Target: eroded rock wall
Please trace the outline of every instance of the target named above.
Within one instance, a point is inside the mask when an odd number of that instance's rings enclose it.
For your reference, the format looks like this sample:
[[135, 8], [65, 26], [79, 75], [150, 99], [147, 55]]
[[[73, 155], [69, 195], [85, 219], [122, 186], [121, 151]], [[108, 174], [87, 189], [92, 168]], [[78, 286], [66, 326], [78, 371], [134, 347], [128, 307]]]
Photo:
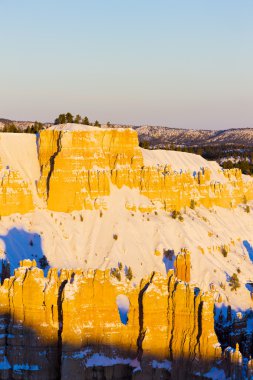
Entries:
[[42, 175], [38, 185], [39, 193], [47, 203], [49, 209], [57, 211], [69, 212], [75, 210], [99, 208], [107, 208], [106, 197], [111, 194], [112, 184], [119, 188], [125, 186], [131, 189], [137, 189], [140, 195], [145, 196], [149, 202], [145, 206], [138, 204], [126, 204], [127, 208], [133, 210], [140, 208], [143, 212], [158, 208], [162, 208], [168, 211], [181, 209], [187, 206], [203, 205], [208, 208], [215, 205], [229, 208], [234, 207], [245, 200], [253, 199], [253, 181], [244, 182], [240, 170], [236, 169], [218, 173], [222, 181], [212, 180], [212, 175], [209, 169], [204, 168], [198, 173], [187, 172], [177, 173], [173, 171], [170, 165], [144, 166], [142, 152], [138, 145], [138, 139], [136, 131], [128, 129], [95, 129], [83, 131], [45, 130], [40, 133], [39, 146], [39, 158]]
[[[75, 379], [83, 379], [85, 371], [89, 372], [93, 362], [99, 366], [102, 357], [106, 358], [104, 366], [108, 363], [120, 364], [129, 369], [129, 364], [141, 366], [145, 375], [150, 377], [153, 370], [151, 363], [153, 359], [159, 362], [172, 361], [177, 374], [179, 365], [184, 374], [195, 368], [192, 364], [197, 359], [199, 370], [205, 371], [221, 354], [214, 331], [213, 308], [212, 298], [209, 294], [197, 293], [192, 286], [175, 278], [172, 269], [166, 278], [158, 273], [153, 273], [136, 285], [131, 282], [123, 283], [112, 277], [109, 271], [70, 271], [62, 270], [59, 276], [56, 269], [49, 270], [47, 278], [31, 261], [24, 261], [13, 277], [6, 279], [0, 289], [1, 331], [0, 363], [6, 363], [5, 369], [0, 369], [1, 379], [7, 373], [9, 378], [28, 379], [69, 379], [75, 373]], [[128, 312], [126, 325], [122, 322], [116, 300], [121, 294], [128, 298], [130, 306]], [[14, 376], [18, 370], [19, 377]]]
[[[30, 138], [26, 141], [23, 135], [21, 144], [27, 147], [32, 144], [31, 152], [24, 157], [24, 162], [15, 162], [15, 147], [13, 137], [4, 140], [6, 145], [11, 144], [11, 153], [12, 159], [0, 150], [0, 159], [4, 154], [4, 162], [10, 162], [10, 165], [0, 164], [1, 173], [0, 198], [0, 215], [9, 215], [13, 213], [26, 213], [33, 210], [38, 206], [38, 195], [40, 198], [39, 207], [62, 212], [70, 212], [75, 210], [106, 209], [108, 205], [108, 196], [112, 194], [113, 187], [120, 189], [124, 186], [131, 190], [135, 189], [139, 195], [139, 201], [126, 201], [125, 208], [134, 211], [138, 210], [142, 212], [163, 209], [169, 211], [201, 205], [211, 207], [215, 205], [229, 208], [234, 207], [243, 202], [253, 199], [253, 181], [245, 181], [240, 171], [236, 169], [218, 172], [218, 178], [213, 178], [213, 174], [208, 168], [202, 168], [197, 174], [191, 171], [174, 172], [172, 162], [165, 165], [157, 164], [153, 166], [145, 166], [142, 151], [139, 147], [137, 132], [130, 129], [102, 129], [90, 127], [86, 130], [63, 130], [51, 129], [41, 131], [36, 144], [36, 140]], [[22, 161], [22, 149], [18, 149], [17, 160]], [[35, 174], [40, 169], [40, 178]], [[36, 152], [38, 146], [38, 156]]]

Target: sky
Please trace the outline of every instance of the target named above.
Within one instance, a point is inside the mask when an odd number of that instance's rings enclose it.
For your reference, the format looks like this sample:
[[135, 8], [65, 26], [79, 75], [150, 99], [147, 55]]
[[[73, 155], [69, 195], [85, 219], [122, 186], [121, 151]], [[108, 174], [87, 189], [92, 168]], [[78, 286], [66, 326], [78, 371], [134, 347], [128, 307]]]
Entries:
[[0, 0], [0, 117], [21, 120], [53, 121], [59, 113], [69, 112], [105, 122], [140, 125], [161, 125], [178, 128], [219, 129], [253, 127], [253, 0], [57, 0]]

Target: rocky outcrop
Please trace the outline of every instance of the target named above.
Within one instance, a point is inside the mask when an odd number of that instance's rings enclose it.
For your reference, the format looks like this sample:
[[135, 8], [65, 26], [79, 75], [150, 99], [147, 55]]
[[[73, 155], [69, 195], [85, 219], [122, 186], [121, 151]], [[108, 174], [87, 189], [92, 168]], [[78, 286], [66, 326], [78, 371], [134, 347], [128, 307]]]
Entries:
[[8, 168], [3, 168], [0, 163], [1, 178], [0, 191], [0, 215], [4, 216], [12, 214], [19, 212], [19, 213], [24, 214], [30, 211], [34, 210], [34, 203], [31, 190], [30, 184], [23, 179], [18, 171]]
[[176, 257], [174, 265], [175, 267], [175, 275], [178, 279], [186, 282], [190, 282], [190, 272], [191, 266], [190, 257], [190, 253], [188, 250], [184, 249], [176, 256]]
[[[74, 129], [68, 128], [42, 130], [38, 138], [38, 157], [35, 157], [36, 147], [36, 140], [23, 135], [21, 144], [33, 144], [32, 152], [32, 160], [37, 162], [26, 162], [30, 159], [28, 154], [21, 171], [8, 166], [2, 165], [0, 193], [0, 215], [9, 215], [13, 213], [25, 213], [31, 211], [38, 206], [37, 196], [41, 197], [38, 207], [63, 212], [71, 212], [75, 210], [106, 209], [108, 205], [108, 197], [115, 187], [119, 189], [125, 186], [130, 190], [135, 190], [139, 195], [134, 202], [126, 201], [125, 207], [132, 211], [148, 212], [159, 209], [170, 211], [202, 205], [206, 207], [218, 206], [230, 208], [253, 198], [253, 181], [245, 181], [238, 169], [217, 172], [219, 179], [213, 179], [210, 169], [203, 168], [198, 172], [193, 173], [189, 171], [175, 172], [169, 164], [165, 165], [145, 166], [143, 154], [139, 146], [137, 132], [130, 129], [119, 129], [87, 127]], [[28, 169], [24, 166], [38, 167], [38, 161], [41, 173], [40, 178], [32, 178], [37, 169]], [[29, 170], [31, 175], [29, 180], [22, 175]], [[5, 161], [10, 158], [5, 156]], [[35, 183], [37, 187], [37, 194], [35, 187]]]
[[[75, 373], [75, 379], [82, 379], [85, 372], [89, 373], [91, 367], [102, 362], [102, 366], [121, 365], [123, 373], [129, 373], [129, 366], [141, 366], [143, 370], [141, 379], [153, 372], [152, 360], [162, 363], [172, 362], [172, 377], [182, 378], [196, 369], [204, 371], [221, 355], [214, 329], [212, 296], [198, 292], [189, 284], [176, 280], [172, 271], [165, 277], [156, 272], [141, 281], [139, 285], [135, 285], [130, 282], [122, 283], [111, 276], [109, 271], [72, 271], [62, 270], [59, 276], [56, 269], [49, 270], [47, 277], [35, 266], [35, 262], [24, 260], [20, 268], [16, 269], [14, 276], [6, 279], [0, 289], [1, 327], [1, 349], [0, 368], [1, 378], [13, 376], [18, 370], [20, 379], [68, 379]], [[124, 296], [129, 300], [129, 309], [117, 305], [117, 298]], [[123, 323], [122, 316], [123, 308], [127, 314], [127, 323]], [[181, 376], [177, 377], [180, 369]]]
[[139, 193], [147, 198], [146, 206], [138, 204], [131, 205], [127, 204], [127, 208], [133, 210], [150, 211], [156, 208], [162, 208], [168, 211], [179, 210], [185, 207], [200, 205], [211, 207], [215, 205], [230, 208], [235, 206], [246, 198], [253, 199], [253, 181], [244, 182], [241, 173], [237, 168], [220, 174], [224, 178], [222, 182], [212, 181], [210, 169], [203, 169], [198, 173], [193, 174], [189, 172], [175, 173], [169, 165], [144, 166], [142, 152], [138, 145], [138, 139], [136, 131], [129, 129], [107, 129], [91, 128], [83, 131], [56, 130], [52, 129], [41, 132], [39, 142], [39, 158], [41, 170], [41, 178], [38, 185], [38, 191], [47, 203], [49, 209], [57, 211], [69, 212], [75, 210], [99, 208], [107, 208], [106, 197], [111, 194], [112, 184], [121, 189], [124, 185], [131, 189], [137, 189]]
[[[138, 140], [136, 132], [129, 129], [121, 130], [91, 128], [91, 130], [77, 131], [70, 131], [48, 130], [40, 132], [39, 147], [39, 158], [41, 169], [41, 179], [38, 186], [39, 193], [47, 202], [49, 208], [58, 211], [68, 211], [94, 208], [97, 200], [98, 207], [101, 207], [99, 199], [110, 194], [110, 181], [111, 171], [116, 170], [120, 168], [123, 176], [143, 165], [143, 161], [141, 152], [138, 146]], [[116, 177], [118, 182], [125, 184], [124, 176], [117, 179], [117, 173], [112, 175]]]

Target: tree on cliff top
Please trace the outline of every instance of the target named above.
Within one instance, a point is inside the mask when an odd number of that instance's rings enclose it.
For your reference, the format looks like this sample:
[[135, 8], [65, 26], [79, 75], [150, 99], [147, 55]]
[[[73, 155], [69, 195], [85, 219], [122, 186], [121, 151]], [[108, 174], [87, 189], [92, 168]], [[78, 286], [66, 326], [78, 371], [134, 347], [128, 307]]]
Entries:
[[59, 124], [65, 124], [66, 122], [66, 115], [64, 114], [60, 114], [55, 120], [54, 124], [56, 125]]
[[97, 119], [94, 123], [94, 126], [99, 127], [101, 127], [101, 125]]
[[74, 121], [73, 115], [69, 112], [67, 113], [66, 114], [66, 122], [69, 123], [73, 123]]
[[74, 120], [75, 123], [79, 124], [81, 121], [81, 116], [78, 114], [77, 114]]
[[85, 116], [82, 121], [82, 124], [86, 125], [90, 125], [90, 124], [89, 120], [87, 116]]

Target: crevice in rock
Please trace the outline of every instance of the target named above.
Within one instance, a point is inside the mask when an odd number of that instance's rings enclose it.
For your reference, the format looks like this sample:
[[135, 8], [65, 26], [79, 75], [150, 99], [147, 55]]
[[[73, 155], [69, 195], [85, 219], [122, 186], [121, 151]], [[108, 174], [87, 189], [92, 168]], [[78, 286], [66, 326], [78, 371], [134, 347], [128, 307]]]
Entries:
[[140, 291], [138, 298], [139, 314], [139, 334], [137, 340], [137, 360], [140, 362], [142, 358], [143, 354], [143, 351], [142, 344], [145, 337], [146, 331], [146, 329], [144, 329], [144, 317], [143, 302], [143, 298], [146, 291], [152, 282], [155, 272], [153, 272], [149, 280]]
[[[175, 309], [174, 300], [177, 284], [174, 284], [174, 290], [173, 288], [170, 298], [171, 296], [171, 307], [172, 305], [171, 314], [171, 328], [170, 332], [169, 351], [169, 356], [170, 360], [173, 360], [173, 347], [175, 328], [175, 320], [176, 316], [175, 315]], [[169, 314], [169, 301], [168, 299], [168, 316]], [[169, 288], [170, 286], [170, 281], [168, 284]], [[168, 292], [169, 296], [170, 294], [170, 289]]]
[[200, 349], [200, 340], [202, 333], [202, 315], [203, 305], [203, 301], [201, 301], [198, 307], [198, 333], [197, 335], [195, 348], [194, 350], [196, 356], [197, 354], [197, 348]]
[[53, 173], [54, 169], [56, 156], [60, 153], [62, 147], [61, 145], [62, 131], [60, 131], [57, 140], [57, 149], [54, 153], [50, 158], [49, 163], [50, 163], [50, 167], [46, 181], [47, 199], [48, 201], [50, 188], [50, 183], [51, 177]]
[[57, 301], [58, 315], [58, 347], [57, 353], [58, 351], [58, 360], [57, 365], [58, 373], [57, 380], [61, 380], [61, 368], [62, 348], [62, 341], [63, 321], [63, 313], [62, 309], [63, 299], [63, 292], [66, 285], [68, 281], [66, 280], [64, 280], [61, 284], [59, 288]]

